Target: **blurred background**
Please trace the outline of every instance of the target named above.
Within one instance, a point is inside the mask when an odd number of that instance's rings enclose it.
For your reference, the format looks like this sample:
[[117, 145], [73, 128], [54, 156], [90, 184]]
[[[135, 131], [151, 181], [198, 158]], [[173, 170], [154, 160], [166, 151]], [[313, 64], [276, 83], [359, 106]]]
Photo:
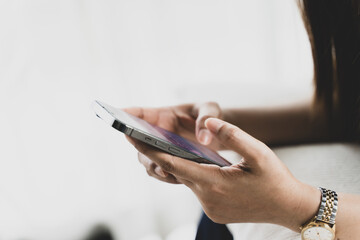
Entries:
[[118, 107], [174, 105], [186, 102], [217, 101], [223, 107], [233, 106], [244, 107], [285, 104], [310, 98], [312, 91], [312, 62], [309, 42], [295, 1], [281, 0], [181, 0], [30, 0], [0, 0], [0, 239], [70, 239], [82, 239], [95, 224], [103, 223], [109, 226], [117, 239], [174, 239], [182, 234], [193, 234], [202, 208], [191, 192], [183, 186], [168, 185], [150, 178], [137, 160], [136, 151], [125, 141], [124, 136], [96, 118], [91, 108], [92, 100], [97, 99]]

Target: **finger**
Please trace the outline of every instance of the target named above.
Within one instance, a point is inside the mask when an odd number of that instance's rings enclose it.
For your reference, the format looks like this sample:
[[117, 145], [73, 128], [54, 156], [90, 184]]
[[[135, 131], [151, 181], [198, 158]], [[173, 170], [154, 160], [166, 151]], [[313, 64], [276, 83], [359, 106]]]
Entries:
[[157, 166], [154, 171], [148, 172], [147, 170], [148, 175], [157, 179], [158, 180], [169, 183], [174, 184], [183, 184], [183, 182], [179, 181], [176, 177], [170, 174], [169, 174], [165, 177], [159, 176], [159, 175], [156, 170], [157, 169], [161, 169], [159, 168], [161, 167]]
[[223, 145], [236, 152], [243, 156], [247, 160], [251, 160], [254, 162], [258, 161], [266, 157], [268, 154], [272, 152], [266, 145], [261, 142], [250, 135], [243, 131], [239, 128], [231, 124], [216, 118], [208, 118], [205, 123], [206, 126]]
[[131, 108], [123, 108], [122, 110], [130, 114], [139, 118], [143, 118], [144, 114], [144, 108], [140, 107], [133, 107]]
[[152, 108], [146, 108], [138, 107], [135, 107], [131, 108], [127, 108], [121, 109], [124, 111], [132, 115], [147, 121], [148, 122], [152, 124], [156, 123], [158, 119], [158, 115], [157, 111], [159, 110]]
[[[139, 141], [134, 140], [135, 145], [134, 145], [136, 149], [140, 152], [145, 155], [155, 163], [161, 167], [163, 171], [167, 172], [174, 175], [177, 179], [181, 179], [190, 182], [201, 182], [208, 181], [208, 177], [212, 175], [209, 172], [209, 166], [202, 165], [192, 161], [183, 159], [155, 149]], [[218, 166], [213, 165], [211, 166], [219, 168]]]
[[163, 171], [159, 166], [144, 155], [142, 153], [138, 152], [138, 159], [140, 163], [144, 166], [148, 175], [157, 179], [164, 182], [175, 184], [179, 184], [182, 182], [180, 182], [172, 175], [168, 173]]
[[213, 137], [210, 131], [206, 128], [205, 124], [205, 120], [211, 117], [219, 118], [221, 114], [221, 112], [220, 108], [218, 104], [214, 102], [207, 102], [209, 103], [204, 103], [196, 105], [195, 104], [194, 111], [194, 115], [196, 118], [196, 128], [195, 126], [197, 140], [201, 143], [205, 145], [209, 145], [211, 142]]
[[147, 174], [152, 177], [160, 181], [173, 184], [184, 184], [184, 183], [180, 181], [172, 175], [170, 174], [166, 177], [165, 178], [160, 176], [153, 172], [147, 171]]
[[138, 158], [139, 162], [143, 165], [148, 172], [150, 172], [154, 173], [163, 178], [166, 178], [169, 174], [169, 173], [162, 170], [161, 167], [160, 167], [150, 159], [143, 154], [139, 152], [138, 153]]

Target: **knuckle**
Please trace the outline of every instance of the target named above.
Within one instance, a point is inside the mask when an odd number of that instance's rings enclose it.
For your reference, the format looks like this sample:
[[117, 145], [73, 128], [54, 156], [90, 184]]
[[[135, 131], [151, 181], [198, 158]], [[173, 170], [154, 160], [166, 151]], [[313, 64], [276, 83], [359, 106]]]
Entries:
[[153, 172], [154, 174], [155, 169], [157, 166], [155, 163], [150, 160], [149, 160], [146, 166], [146, 167], [148, 170]]
[[223, 134], [223, 139], [226, 141], [234, 141], [238, 139], [239, 137], [239, 132], [237, 128], [235, 127], [226, 127], [224, 124], [219, 130], [219, 132], [222, 136]]
[[220, 107], [218, 103], [214, 101], [209, 101], [205, 103], [207, 106], [215, 108], [220, 109]]
[[150, 160], [149, 168], [151, 169], [155, 169], [158, 165]]
[[174, 163], [173, 157], [171, 158], [167, 161], [164, 161], [161, 165], [160, 167], [165, 171], [169, 172], [173, 172], [175, 168]]
[[258, 151], [258, 157], [262, 159], [266, 159], [270, 157], [272, 153], [272, 152], [264, 143], [260, 142], [261, 147], [260, 148]]

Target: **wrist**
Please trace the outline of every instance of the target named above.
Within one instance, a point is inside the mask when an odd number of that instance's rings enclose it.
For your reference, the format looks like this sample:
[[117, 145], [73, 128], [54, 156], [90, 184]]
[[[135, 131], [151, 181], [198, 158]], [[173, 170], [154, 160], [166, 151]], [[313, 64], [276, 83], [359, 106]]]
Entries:
[[298, 183], [295, 189], [294, 198], [288, 202], [286, 208], [287, 213], [284, 219], [285, 220], [282, 225], [296, 232], [300, 232], [300, 227], [305, 223], [314, 217], [318, 212], [321, 200], [321, 193], [318, 188], [299, 182]]

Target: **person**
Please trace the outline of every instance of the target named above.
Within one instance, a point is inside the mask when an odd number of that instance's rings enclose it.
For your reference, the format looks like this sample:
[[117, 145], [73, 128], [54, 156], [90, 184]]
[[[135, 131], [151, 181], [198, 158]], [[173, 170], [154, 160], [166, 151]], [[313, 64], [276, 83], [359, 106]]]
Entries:
[[[318, 221], [317, 216], [320, 212], [319, 207], [330, 202], [330, 210], [336, 213], [336, 239], [353, 239], [360, 235], [360, 196], [320, 189], [298, 181], [268, 146], [321, 142], [346, 141], [359, 143], [360, 137], [360, 0], [301, 0], [299, 4], [309, 36], [312, 48], [316, 86], [314, 99], [302, 104], [278, 108], [238, 109], [221, 109], [217, 103], [187, 104], [158, 108], [145, 108], [137, 107], [124, 109], [128, 112], [149, 122], [174, 132], [191, 140], [199, 142], [214, 150], [229, 149], [243, 156], [240, 162], [228, 167], [223, 167], [207, 164], [200, 164], [161, 152], [133, 139], [128, 138], [138, 151], [138, 159], [144, 166], [149, 175], [161, 181], [176, 184], [184, 184], [192, 190], [200, 202], [206, 215], [211, 219], [211, 223], [204, 221], [205, 226], [209, 224], [242, 223], [246, 222], [279, 224], [297, 232], [310, 221]], [[223, 229], [218, 231], [219, 239], [232, 239], [219, 236], [229, 234]], [[331, 199], [324, 202], [324, 196]]]

